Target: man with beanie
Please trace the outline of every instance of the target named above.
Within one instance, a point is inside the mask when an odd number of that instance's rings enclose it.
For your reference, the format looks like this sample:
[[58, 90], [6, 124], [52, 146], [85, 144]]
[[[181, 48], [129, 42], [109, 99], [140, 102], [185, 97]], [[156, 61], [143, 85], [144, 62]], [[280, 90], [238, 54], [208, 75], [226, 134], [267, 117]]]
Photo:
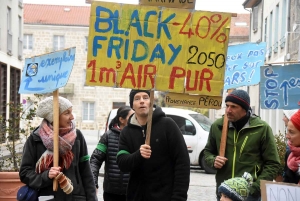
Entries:
[[[260, 201], [260, 179], [272, 181], [276, 174], [280, 166], [279, 158], [272, 130], [269, 125], [251, 112], [250, 103], [250, 98], [247, 92], [243, 90], [234, 90], [225, 98], [226, 110], [226, 114], [228, 119], [228, 123], [226, 144], [225, 157], [219, 156], [220, 145], [222, 133], [224, 117], [216, 120], [212, 125], [209, 134], [208, 140], [204, 150], [205, 158], [207, 165], [217, 169], [216, 177], [217, 187], [225, 180], [241, 175], [245, 172], [247, 172], [251, 174], [253, 178], [253, 185], [251, 186], [249, 195], [245, 201]], [[220, 200], [219, 194], [217, 200]]]
[[160, 107], [156, 106], [153, 111], [151, 130], [150, 145], [145, 144], [147, 124], [147, 120], [150, 107], [150, 91], [146, 90], [131, 90], [129, 97], [130, 105], [135, 112], [128, 120], [128, 124], [121, 132], [119, 143], [119, 151], [117, 155], [117, 162], [121, 171], [126, 172], [130, 172], [130, 177], [127, 190], [127, 201], [144, 201], [149, 200], [178, 201], [187, 201], [187, 193], [189, 186], [190, 164], [188, 152], [184, 139], [177, 125], [172, 119], [167, 117]]

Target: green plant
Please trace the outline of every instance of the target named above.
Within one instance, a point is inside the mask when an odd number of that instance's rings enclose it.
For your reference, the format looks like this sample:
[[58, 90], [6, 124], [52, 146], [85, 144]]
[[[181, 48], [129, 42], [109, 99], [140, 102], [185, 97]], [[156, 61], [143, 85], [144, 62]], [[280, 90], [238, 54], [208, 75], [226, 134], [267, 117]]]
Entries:
[[280, 167], [280, 168], [277, 173], [277, 175], [283, 175], [284, 165], [285, 167], [285, 162], [286, 146], [287, 146], [286, 143], [285, 135], [280, 132], [278, 132], [280, 133], [274, 136], [275, 140], [275, 144], [276, 144], [279, 157], [281, 166]]
[[9, 118], [7, 119], [3, 116], [0, 115], [0, 140], [1, 144], [0, 149], [1, 149], [0, 162], [0, 171], [19, 171], [20, 164], [22, 156], [22, 152], [24, 143], [30, 134], [34, 129], [32, 126], [32, 122], [33, 118], [36, 114], [36, 110], [38, 101], [40, 99], [40, 95], [35, 95], [34, 101], [32, 98], [27, 98], [27, 103], [31, 103], [24, 108], [23, 104], [19, 103], [10, 102], [6, 105], [9, 109]]

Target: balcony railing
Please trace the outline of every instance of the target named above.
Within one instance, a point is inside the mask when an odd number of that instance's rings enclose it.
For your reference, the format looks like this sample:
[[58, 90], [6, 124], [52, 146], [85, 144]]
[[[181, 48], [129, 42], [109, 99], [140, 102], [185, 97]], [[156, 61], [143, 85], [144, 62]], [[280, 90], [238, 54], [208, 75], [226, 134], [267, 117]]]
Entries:
[[23, 52], [23, 43], [20, 37], [19, 36], [18, 43], [18, 59], [21, 60], [22, 60]]
[[12, 32], [11, 34], [8, 30], [7, 35], [7, 53], [8, 55], [12, 55]]

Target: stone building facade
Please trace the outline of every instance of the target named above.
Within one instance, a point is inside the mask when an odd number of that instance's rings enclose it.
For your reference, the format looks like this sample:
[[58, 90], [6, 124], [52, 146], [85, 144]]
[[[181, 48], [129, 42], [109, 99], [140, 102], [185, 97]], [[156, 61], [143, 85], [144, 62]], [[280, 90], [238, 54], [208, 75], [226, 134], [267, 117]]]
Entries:
[[[73, 113], [75, 114], [76, 126], [82, 130], [102, 130], [105, 128], [106, 120], [110, 110], [121, 105], [128, 104], [128, 99], [129, 89], [125, 89], [105, 87], [95, 87], [85, 86], [85, 77], [87, 54], [87, 40], [89, 28], [89, 24], [90, 6], [69, 6], [47, 5], [24, 4], [24, 42], [32, 44], [24, 47], [23, 52], [25, 58], [36, 56], [51, 52], [60, 49], [76, 47], [75, 61], [71, 75], [66, 86], [59, 89], [59, 95], [69, 99], [73, 104]], [[36, 124], [40, 123], [40, 119], [37, 119]], [[53, 94], [45, 94], [46, 97]]]

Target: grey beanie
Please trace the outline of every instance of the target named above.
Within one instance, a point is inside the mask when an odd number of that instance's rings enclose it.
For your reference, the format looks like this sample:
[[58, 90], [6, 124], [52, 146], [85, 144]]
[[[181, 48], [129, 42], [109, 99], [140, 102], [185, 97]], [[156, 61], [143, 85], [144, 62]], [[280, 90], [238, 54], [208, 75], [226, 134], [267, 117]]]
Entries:
[[134, 97], [137, 93], [141, 92], [145, 92], [146, 93], [150, 96], [150, 90], [138, 90], [132, 89], [129, 95], [129, 97], [130, 107], [133, 108], [133, 103]]
[[228, 101], [232, 102], [239, 105], [244, 109], [247, 111], [249, 110], [250, 106], [250, 98], [247, 92], [243, 90], [235, 90], [233, 91], [229, 94], [228, 95], [225, 100], [225, 104]]
[[[53, 122], [53, 96], [51, 96], [39, 102], [36, 114], [37, 114], [37, 116], [45, 119], [51, 123]], [[59, 115], [61, 114], [68, 109], [73, 106], [71, 102], [67, 99], [60, 96], [59, 97]]]

